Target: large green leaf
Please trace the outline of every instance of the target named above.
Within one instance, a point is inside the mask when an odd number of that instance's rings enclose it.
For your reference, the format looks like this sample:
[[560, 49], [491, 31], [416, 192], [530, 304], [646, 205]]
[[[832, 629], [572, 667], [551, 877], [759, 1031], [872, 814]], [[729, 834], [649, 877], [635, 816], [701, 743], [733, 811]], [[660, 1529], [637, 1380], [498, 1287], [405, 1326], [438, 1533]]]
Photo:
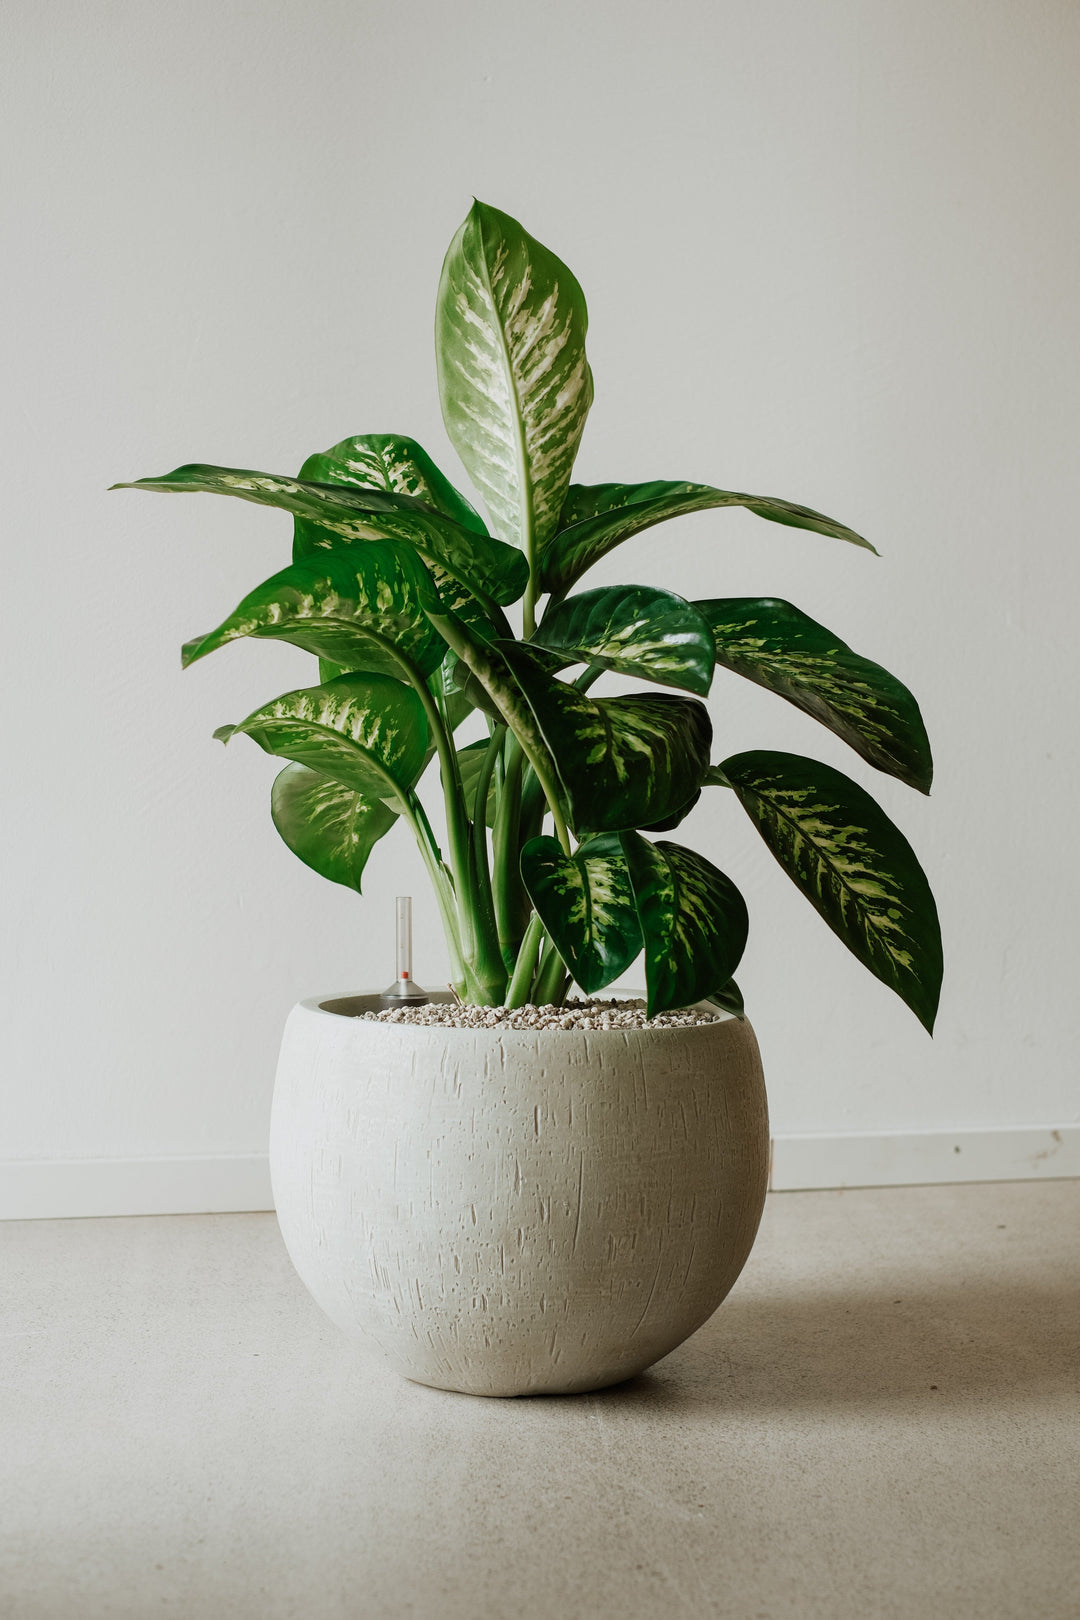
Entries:
[[777, 860], [847, 947], [866, 967], [899, 995], [931, 1033], [938, 1004], [942, 974], [942, 947], [936, 907], [926, 877], [909, 843], [868, 793], [840, 772], [809, 758], [772, 751], [747, 751], [723, 762], [718, 773], [733, 789]]
[[161, 477], [111, 486], [168, 493], [206, 492], [232, 496], [293, 513], [311, 526], [304, 530], [315, 550], [337, 549], [343, 542], [397, 538], [408, 543], [471, 589], [504, 605], [517, 599], [525, 588], [528, 567], [512, 547], [466, 528], [410, 496], [350, 484], [321, 483], [239, 469], [191, 463]]
[[[513, 632], [501, 610], [490, 611], [451, 580], [434, 569], [430, 571], [438, 593], [438, 613], [444, 616], [446, 624], [456, 624], [459, 635], [464, 633], [476, 647], [489, 645], [496, 640], [513, 639]], [[501, 710], [451, 643], [443, 668], [445, 693], [449, 696], [455, 714], [462, 705], [466, 714], [477, 708], [494, 720], [502, 720]]]
[[[392, 495], [409, 497], [447, 518], [464, 533], [457, 534], [460, 555], [453, 558], [457, 575], [450, 574], [429, 550], [428, 561], [440, 590], [451, 593], [452, 603], [467, 618], [466, 602], [482, 577], [488, 608], [497, 613], [494, 602], [515, 600], [527, 583], [527, 564], [516, 550], [490, 539], [481, 517], [454, 487], [417, 442], [401, 436], [369, 435], [346, 439], [328, 451], [308, 457], [298, 476], [304, 480], [367, 489], [380, 489]], [[334, 534], [304, 518], [294, 519], [294, 557], [341, 543]], [[453, 530], [447, 531], [441, 556], [446, 560]]]
[[499, 643], [499, 649], [525, 695], [551, 753], [569, 803], [571, 825], [577, 834], [615, 832], [664, 820], [687, 805], [702, 782], [706, 772], [713, 729], [705, 706], [695, 699], [663, 694], [644, 694], [594, 699], [551, 676], [542, 663], [544, 656], [523, 645]]
[[436, 349], [443, 416], [449, 436], [486, 503], [497, 534], [531, 556], [556, 527], [592, 395], [592, 380], [585, 354], [587, 314], [583, 292], [569, 269], [506, 214], [477, 201], [449, 248], [443, 268], [436, 313]]
[[397, 813], [376, 796], [363, 794], [303, 765], [291, 763], [274, 779], [271, 806], [274, 825], [292, 852], [323, 877], [361, 892], [362, 873], [374, 845], [397, 821]]
[[[367, 434], [344, 440], [322, 454], [309, 456], [300, 471], [301, 478], [365, 489], [378, 488], [399, 496], [412, 496], [482, 538], [472, 542], [474, 548], [489, 549], [495, 561], [506, 565], [516, 597], [524, 590], [529, 567], [521, 553], [497, 541], [489, 541], [484, 522], [416, 441], [396, 434]], [[514, 633], [492, 595], [482, 601], [464, 583], [428, 557], [427, 563], [443, 603], [487, 640]], [[453, 680], [454, 653], [446, 653], [443, 667], [432, 679], [432, 688], [442, 699], [450, 726], [458, 726], [475, 708]], [[292, 548], [297, 557], [335, 544], [335, 535], [298, 516]], [[499, 593], [499, 601], [510, 599], [509, 586]]]
[[930, 747], [917, 702], [908, 689], [881, 666], [853, 652], [842, 640], [791, 604], [777, 599], [736, 598], [699, 601], [695, 603], [714, 634], [717, 663], [779, 694], [836, 733], [870, 763], [923, 792], [929, 792], [933, 771]]
[[701, 797], [700, 787], [686, 803], [670, 814], [654, 822], [643, 824], [637, 830], [649, 833], [668, 831], [673, 829], [681, 824], [696, 806]]
[[635, 898], [619, 837], [610, 835], [591, 839], [568, 858], [555, 838], [540, 836], [529, 841], [521, 851], [521, 870], [525, 887], [548, 934], [577, 984], [589, 995], [621, 976], [641, 950], [642, 938]]
[[[476, 640], [486, 643], [513, 635], [510, 625], [499, 607], [493, 603], [483, 603], [441, 569], [433, 566], [429, 571], [436, 588], [441, 611], [448, 613]], [[476, 707], [495, 718], [499, 716], [479, 684], [448, 646], [442, 665], [429, 684], [440, 698], [448, 724], [455, 729]], [[435, 600], [428, 591], [429, 603]]]
[[560, 654], [562, 664], [595, 664], [665, 685], [679, 687], [702, 696], [708, 694], [716, 658], [711, 630], [696, 606], [669, 591], [643, 586], [614, 586], [585, 591], [549, 608], [532, 642]]
[[507, 724], [517, 737], [547, 792], [558, 793], [554, 764], [538, 723], [501, 649], [516, 646], [513, 642], [492, 642], [446, 608], [432, 587], [429, 597], [428, 616], [450, 647], [458, 661], [453, 678], [461, 686], [469, 700], [499, 723]]
[[237, 734], [248, 734], [268, 753], [303, 764], [366, 796], [401, 802], [422, 769], [427, 756], [428, 726], [421, 699], [411, 687], [382, 674], [347, 674], [322, 686], [289, 692], [252, 713], [238, 725], [219, 728], [213, 735], [225, 742]]
[[430, 583], [423, 563], [409, 546], [391, 540], [313, 556], [291, 565], [255, 589], [218, 628], [184, 645], [184, 667], [231, 641], [247, 636], [287, 640], [341, 669], [360, 669], [390, 674], [399, 673], [394, 650], [411, 660], [425, 677], [439, 667], [447, 649], [420, 605]]
[[745, 949], [749, 919], [743, 898], [730, 879], [700, 854], [670, 842], [653, 843], [630, 831], [621, 837], [644, 939], [648, 1016], [706, 998], [730, 979]]
[[741, 1021], [745, 1019], [745, 1006], [742, 994], [733, 977], [724, 985], [703, 999], [721, 1010], [733, 1015]]
[[475, 534], [486, 537], [487, 531], [482, 518], [446, 477], [423, 448], [413, 439], [399, 435], [361, 435], [344, 439], [327, 451], [311, 455], [300, 468], [299, 479], [318, 483], [380, 489], [392, 494], [408, 496], [441, 513]]
[[585, 571], [624, 540], [668, 518], [711, 508], [743, 507], [768, 520], [838, 538], [874, 552], [875, 547], [851, 529], [811, 509], [776, 498], [754, 496], [691, 483], [659, 481], [635, 485], [571, 486], [560, 519], [558, 532], [548, 541], [541, 558], [541, 582], [544, 590], [564, 593]]

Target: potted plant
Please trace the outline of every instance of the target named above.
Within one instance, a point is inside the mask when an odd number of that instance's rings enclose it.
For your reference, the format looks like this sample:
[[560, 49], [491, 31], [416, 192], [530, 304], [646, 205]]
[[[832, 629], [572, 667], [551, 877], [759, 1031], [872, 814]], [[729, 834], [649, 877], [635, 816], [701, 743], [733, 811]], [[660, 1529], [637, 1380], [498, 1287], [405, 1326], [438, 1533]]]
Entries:
[[[294, 514], [293, 562], [251, 592], [217, 628], [184, 646], [185, 666], [241, 636], [286, 639], [319, 658], [318, 682], [275, 698], [216, 737], [246, 735], [287, 763], [272, 787], [273, 822], [290, 849], [324, 877], [358, 890], [372, 849], [400, 816], [411, 827], [438, 900], [459, 1010], [372, 1018], [378, 997], [318, 997], [295, 1008], [285, 1032], [274, 1102], [271, 1155], [279, 1219], [300, 1274], [334, 1319], [388, 1347], [407, 1376], [446, 1387], [498, 1394], [597, 1387], [640, 1371], [701, 1324], [731, 1286], [752, 1244], [766, 1188], [767, 1118], [758, 1051], [734, 978], [747, 935], [747, 907], [733, 883], [705, 856], [669, 837], [707, 790], [732, 790], [778, 861], [844, 943], [932, 1029], [943, 966], [935, 904], [906, 839], [860, 786], [832, 767], [788, 753], [752, 750], [715, 762], [707, 695], [718, 664], [768, 688], [823, 723], [872, 765], [926, 793], [933, 767], [917, 703], [900, 682], [785, 600], [687, 597], [645, 585], [582, 587], [587, 570], [621, 543], [678, 514], [730, 506], [873, 551], [856, 532], [804, 506], [680, 481], [576, 486], [570, 476], [592, 397], [583, 293], [569, 269], [505, 213], [476, 202], [447, 252], [437, 301], [436, 354], [445, 427], [490, 515], [487, 523], [411, 438], [361, 435], [308, 458], [295, 478], [200, 464], [122, 487], [231, 495]], [[644, 955], [645, 1008], [564, 1008], [571, 982], [593, 998]], [[447, 832], [441, 849], [417, 788], [435, 760]], [[609, 670], [649, 683], [627, 696], [593, 691]], [[482, 734], [462, 745], [456, 732], [467, 721]], [[506, 613], [520, 603], [519, 634]]]

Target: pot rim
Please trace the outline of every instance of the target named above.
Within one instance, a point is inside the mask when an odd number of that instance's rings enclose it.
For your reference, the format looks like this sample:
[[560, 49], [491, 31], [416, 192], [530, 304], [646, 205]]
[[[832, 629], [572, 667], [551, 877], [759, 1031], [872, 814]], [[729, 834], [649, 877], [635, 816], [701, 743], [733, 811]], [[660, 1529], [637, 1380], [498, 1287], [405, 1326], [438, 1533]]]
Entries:
[[[627, 1026], [585, 1029], [579, 1026], [565, 1029], [558, 1026], [516, 1027], [505, 1024], [473, 1025], [416, 1024], [405, 1021], [366, 1020], [363, 1013], [380, 1011], [380, 991], [363, 990], [301, 998], [294, 1009], [321, 1018], [346, 1020], [353, 1025], [381, 1030], [410, 1031], [422, 1036], [436, 1034], [441, 1037], [489, 1035], [533, 1038], [539, 1034], [561, 1036], [587, 1036], [591, 1039], [639, 1034], [653, 1036], [695, 1035], [732, 1024], [752, 1028], [750, 1022], [702, 1001], [690, 1006], [708, 1009], [715, 1016], [706, 1024]], [[429, 991], [429, 1000], [442, 1005], [453, 1005], [456, 999], [449, 991]], [[632, 990], [613, 998], [645, 1005], [645, 994]], [[357, 1010], [349, 1010], [341, 1003], [352, 1004]]]

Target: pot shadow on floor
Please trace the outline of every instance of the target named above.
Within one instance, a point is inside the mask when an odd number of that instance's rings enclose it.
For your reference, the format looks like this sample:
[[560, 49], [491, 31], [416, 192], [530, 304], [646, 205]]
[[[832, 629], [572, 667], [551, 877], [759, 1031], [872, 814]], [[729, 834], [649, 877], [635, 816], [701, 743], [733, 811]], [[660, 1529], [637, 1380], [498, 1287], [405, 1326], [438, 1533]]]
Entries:
[[1080, 1382], [1080, 1295], [1075, 1279], [1063, 1278], [1059, 1287], [1007, 1276], [994, 1284], [933, 1286], [909, 1280], [886, 1289], [764, 1294], [737, 1291], [689, 1341], [642, 1375], [590, 1397], [608, 1407], [650, 1407], [667, 1414], [676, 1409], [709, 1408], [751, 1412], [800, 1409], [910, 1410], [914, 1404], [1044, 1401], [1057, 1395], [1075, 1398]]

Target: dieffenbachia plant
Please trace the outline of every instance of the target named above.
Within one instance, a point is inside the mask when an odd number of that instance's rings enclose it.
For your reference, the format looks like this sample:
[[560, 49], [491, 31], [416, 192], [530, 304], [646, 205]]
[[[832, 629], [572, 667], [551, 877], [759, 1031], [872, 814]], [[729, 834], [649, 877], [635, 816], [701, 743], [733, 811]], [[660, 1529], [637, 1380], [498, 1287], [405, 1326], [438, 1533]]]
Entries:
[[[695, 600], [641, 584], [579, 588], [589, 568], [623, 542], [678, 514], [728, 506], [873, 551], [853, 530], [801, 505], [684, 482], [574, 485], [570, 477], [592, 396], [583, 291], [564, 264], [505, 214], [477, 202], [448, 249], [438, 295], [435, 345], [445, 427], [489, 513], [488, 524], [411, 438], [359, 435], [307, 459], [295, 477], [195, 464], [123, 488], [227, 494], [293, 514], [293, 562], [252, 591], [219, 627], [184, 646], [185, 666], [241, 636], [286, 639], [319, 658], [319, 682], [282, 695], [216, 736], [246, 735], [288, 763], [272, 787], [272, 818], [285, 843], [317, 873], [357, 890], [373, 848], [400, 816], [411, 826], [438, 899], [458, 995], [481, 1005], [561, 1002], [572, 979], [589, 995], [620, 978], [643, 950], [649, 1014], [708, 998], [741, 1012], [734, 975], [747, 938], [747, 907], [733, 882], [703, 855], [667, 837], [712, 785], [732, 790], [779, 863], [853, 953], [932, 1028], [943, 966], [936, 908], [926, 879], [907, 841], [867, 793], [839, 770], [790, 753], [752, 750], [712, 763], [713, 727], [704, 701], [718, 664], [775, 692], [841, 736], [866, 762], [926, 793], [932, 758], [916, 701], [901, 683], [788, 602], [767, 597]], [[439, 848], [417, 787], [436, 758], [445, 812], [446, 851]], [[599, 695], [594, 686], [608, 670], [649, 683], [629, 695]], [[463, 745], [455, 733], [469, 717], [482, 736]], [[516, 637], [504, 609], [520, 601], [522, 630]]]

